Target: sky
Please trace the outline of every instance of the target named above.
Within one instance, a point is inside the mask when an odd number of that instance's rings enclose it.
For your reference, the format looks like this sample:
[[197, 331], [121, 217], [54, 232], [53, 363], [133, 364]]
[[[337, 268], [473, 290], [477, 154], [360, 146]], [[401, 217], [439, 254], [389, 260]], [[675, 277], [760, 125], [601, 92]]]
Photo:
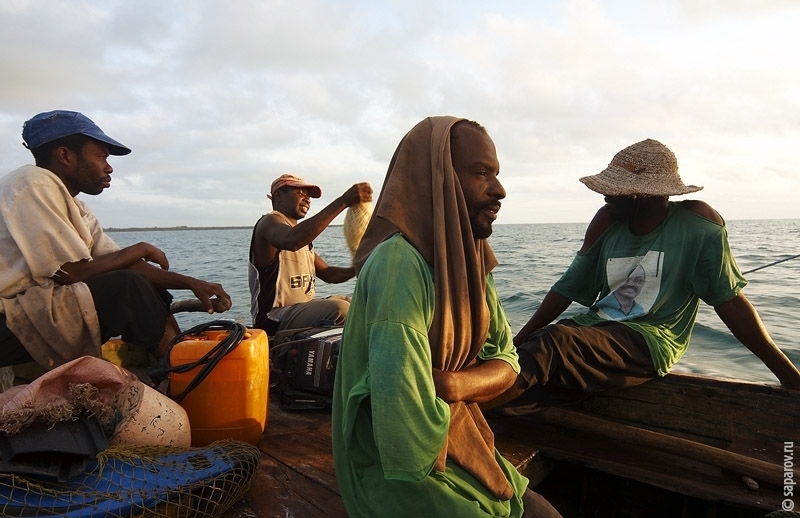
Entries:
[[577, 179], [602, 171], [621, 148], [651, 137], [675, 151], [684, 183], [705, 186], [702, 191], [674, 199], [703, 199], [728, 219], [800, 218], [800, 30], [800, 2], [793, 0], [666, 0], [658, 2], [602, 0], [408, 0], [404, 1], [242, 0], [3, 0], [0, 9], [0, 175], [33, 161], [20, 136], [23, 122], [39, 112], [61, 109], [80, 111], [95, 121], [106, 133], [134, 150], [131, 155], [109, 158], [114, 170], [111, 187], [98, 196], [81, 195], [105, 227], [204, 226], [250, 226], [271, 207], [266, 196], [272, 179], [290, 172], [322, 186], [323, 197], [312, 202], [312, 215], [357, 182], [366, 181], [379, 193], [392, 153], [404, 134], [427, 115], [452, 115], [476, 120], [485, 126], [496, 144], [506, 194], [498, 224], [588, 222], [604, 201]]

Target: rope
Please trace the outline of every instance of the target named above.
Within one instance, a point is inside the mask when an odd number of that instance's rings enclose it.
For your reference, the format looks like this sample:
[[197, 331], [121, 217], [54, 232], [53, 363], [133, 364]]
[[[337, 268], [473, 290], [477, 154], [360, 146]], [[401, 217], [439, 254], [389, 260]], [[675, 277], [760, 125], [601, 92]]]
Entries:
[[743, 272], [743, 276], [765, 268], [793, 259], [800, 257], [800, 254], [779, 260], [769, 264], [765, 265]]
[[[176, 336], [169, 344], [161, 364], [151, 372], [151, 377], [155, 378], [166, 377], [172, 372], [181, 373], [186, 373], [197, 367], [203, 365], [199, 371], [180, 394], [170, 397], [179, 404], [190, 391], [197, 387], [210, 373], [222, 359], [226, 355], [240, 344], [246, 333], [245, 325], [231, 321], [223, 320], [217, 320], [211, 322], [198, 325]], [[229, 334], [200, 358], [193, 362], [175, 366], [169, 365], [169, 358], [171, 349], [185, 337], [199, 334], [211, 330], [229, 330]]]

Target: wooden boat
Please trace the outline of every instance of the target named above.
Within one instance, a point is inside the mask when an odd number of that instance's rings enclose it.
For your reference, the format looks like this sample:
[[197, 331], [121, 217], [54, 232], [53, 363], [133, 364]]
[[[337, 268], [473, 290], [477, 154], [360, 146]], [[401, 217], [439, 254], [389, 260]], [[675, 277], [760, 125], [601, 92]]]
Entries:
[[[674, 517], [678, 516], [761, 517], [792, 505], [800, 508], [800, 492], [792, 484], [793, 496], [784, 496], [784, 478], [800, 479], [795, 451], [800, 452], [800, 392], [770, 385], [733, 381], [686, 374], [672, 374], [636, 387], [593, 394], [574, 404], [550, 407], [526, 416], [490, 416], [498, 449], [531, 479], [531, 486], [549, 499], [564, 516], [621, 516]], [[324, 410], [289, 412], [280, 409], [275, 393], [270, 400], [269, 422], [258, 446], [263, 453], [260, 471], [248, 496], [223, 515], [227, 518], [262, 517], [346, 517], [335, 479], [330, 442], [330, 411]]]
[[[586, 395], [576, 402], [547, 407], [527, 416], [488, 415], [499, 451], [531, 480], [531, 486], [550, 500], [566, 518], [589, 516], [705, 517], [760, 518], [773, 511], [800, 509], [800, 488], [791, 483], [800, 481], [800, 428], [800, 392], [775, 386], [685, 374], [672, 374], [635, 387]], [[305, 518], [346, 516], [335, 478], [331, 448], [330, 409], [287, 411], [281, 410], [277, 390], [271, 390], [267, 426], [257, 445], [263, 454], [260, 469], [248, 496], [222, 515], [226, 518], [268, 517]]]
[[[800, 463], [794, 460], [795, 443], [800, 452], [800, 392], [770, 385], [683, 374], [671, 374], [635, 387], [593, 394], [570, 406], [552, 407], [529, 416], [497, 419], [491, 421], [502, 450], [509, 444], [524, 444], [537, 450], [531, 461], [519, 467], [565, 516], [696, 516], [761, 517], [772, 511], [800, 509], [800, 492], [793, 489], [791, 497], [784, 495], [784, 479], [800, 480]], [[578, 498], [572, 490], [575, 485], [581, 486]]]

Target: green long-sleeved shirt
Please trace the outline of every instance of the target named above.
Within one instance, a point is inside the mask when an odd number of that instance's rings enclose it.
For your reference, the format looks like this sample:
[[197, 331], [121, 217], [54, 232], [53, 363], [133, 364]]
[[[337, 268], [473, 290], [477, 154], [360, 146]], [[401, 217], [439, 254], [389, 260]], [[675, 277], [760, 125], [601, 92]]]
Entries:
[[[521, 498], [527, 486], [527, 479], [495, 451], [496, 458], [516, 492], [510, 501], [499, 501], [481, 484], [457, 465], [448, 461], [446, 472], [433, 472], [433, 466], [447, 436], [450, 415], [448, 404], [436, 396], [432, 375], [431, 352], [427, 334], [434, 313], [434, 289], [432, 269], [399, 233], [375, 248], [359, 275], [344, 331], [335, 383], [332, 420], [333, 449], [337, 480], [350, 517], [398, 516], [431, 517], [451, 516], [500, 517], [522, 516]], [[487, 340], [479, 355], [482, 360], [499, 359], [506, 361], [518, 372], [519, 368], [510, 328], [498, 298], [493, 279], [488, 276], [486, 295], [491, 317]]]

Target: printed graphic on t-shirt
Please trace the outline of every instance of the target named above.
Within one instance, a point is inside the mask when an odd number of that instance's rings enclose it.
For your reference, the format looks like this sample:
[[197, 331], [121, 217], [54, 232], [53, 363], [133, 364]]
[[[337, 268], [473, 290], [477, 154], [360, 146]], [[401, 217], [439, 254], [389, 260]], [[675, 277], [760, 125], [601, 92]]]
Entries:
[[302, 275], [297, 275], [289, 277], [289, 285], [290, 289], [303, 289], [309, 286], [312, 281], [312, 277], [306, 273]]
[[660, 290], [663, 261], [663, 252], [649, 251], [646, 255], [630, 257], [608, 259], [606, 266], [607, 281], [611, 292], [596, 303], [595, 308], [601, 317], [610, 320], [621, 321], [634, 319], [648, 313], [654, 304]]

